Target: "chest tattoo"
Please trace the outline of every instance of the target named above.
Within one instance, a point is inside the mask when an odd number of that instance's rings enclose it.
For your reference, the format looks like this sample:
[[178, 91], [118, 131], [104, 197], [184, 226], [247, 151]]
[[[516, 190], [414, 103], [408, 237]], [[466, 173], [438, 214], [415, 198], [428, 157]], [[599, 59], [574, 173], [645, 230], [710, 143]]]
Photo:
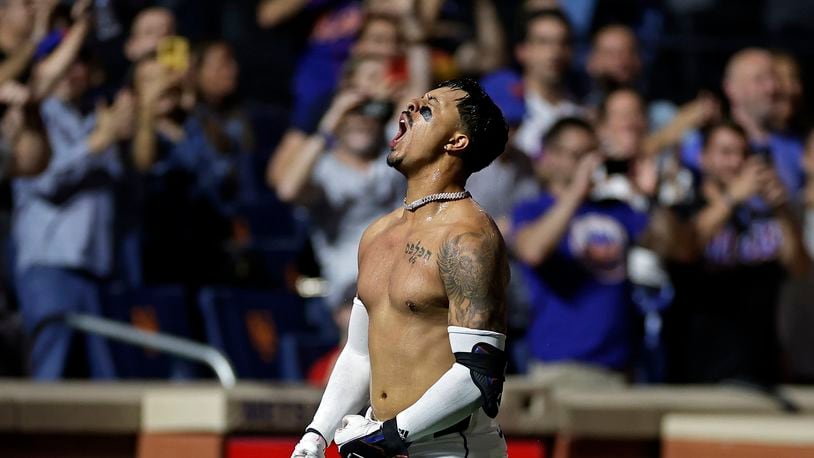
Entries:
[[407, 243], [405, 249], [405, 254], [407, 254], [409, 262], [413, 264], [419, 259], [423, 259], [429, 261], [432, 256], [432, 252], [421, 245], [420, 241], [413, 243]]

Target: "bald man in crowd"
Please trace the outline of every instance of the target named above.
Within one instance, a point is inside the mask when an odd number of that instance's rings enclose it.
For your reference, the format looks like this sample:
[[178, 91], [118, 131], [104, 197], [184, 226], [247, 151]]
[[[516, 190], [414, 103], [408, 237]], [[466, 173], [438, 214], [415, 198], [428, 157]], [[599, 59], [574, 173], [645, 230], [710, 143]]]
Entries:
[[725, 70], [723, 85], [724, 91], [731, 104], [731, 115], [747, 132], [751, 141], [764, 141], [770, 136], [769, 125], [773, 105], [778, 95], [778, 80], [773, 68], [771, 54], [766, 50], [755, 48], [749, 48], [736, 53], [729, 61]]
[[[723, 90], [729, 102], [731, 118], [745, 130], [752, 151], [762, 156], [768, 164], [772, 165], [792, 198], [796, 196], [801, 188], [803, 179], [801, 161], [803, 148], [801, 139], [789, 134], [776, 131], [772, 127], [774, 110], [779, 93], [779, 83], [774, 67], [771, 53], [767, 50], [759, 48], [746, 48], [734, 54], [727, 63], [722, 83]], [[692, 168], [698, 169], [701, 147], [701, 139], [699, 135], [691, 138], [685, 143], [682, 153], [683, 161]]]

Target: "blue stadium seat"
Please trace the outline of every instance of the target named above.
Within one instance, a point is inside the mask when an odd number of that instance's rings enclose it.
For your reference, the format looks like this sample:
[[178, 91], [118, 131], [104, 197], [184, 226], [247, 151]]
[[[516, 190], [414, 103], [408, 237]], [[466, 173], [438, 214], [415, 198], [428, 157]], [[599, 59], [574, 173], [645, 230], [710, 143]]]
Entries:
[[[191, 338], [189, 319], [189, 310], [185, 288], [179, 285], [163, 285], [134, 289], [122, 288], [109, 291], [105, 306], [105, 315], [109, 318], [131, 324], [142, 330], [160, 332], [186, 338]], [[174, 358], [151, 350], [116, 342], [110, 342], [118, 375], [123, 378], [148, 379], [183, 379], [195, 377], [199, 369], [192, 363]]]
[[299, 366], [298, 336], [306, 327], [306, 323], [302, 298], [284, 291], [259, 290], [214, 286], [200, 289], [198, 297], [208, 343], [224, 352], [232, 363], [239, 378], [250, 379], [298, 381], [302, 379], [304, 369]]
[[257, 201], [241, 203], [237, 209], [237, 215], [244, 218], [248, 224], [253, 239], [258, 241], [269, 240], [287, 240], [297, 242], [302, 242], [304, 235], [305, 219], [301, 211], [280, 201], [273, 195], [267, 195]]
[[267, 288], [281, 288], [287, 286], [290, 270], [294, 267], [306, 241], [307, 232], [305, 219], [296, 209], [281, 202], [273, 196], [267, 196], [259, 201], [238, 205], [236, 219], [242, 223], [246, 231], [246, 239], [242, 245], [238, 245], [242, 256], [251, 264], [251, 280], [248, 284]]

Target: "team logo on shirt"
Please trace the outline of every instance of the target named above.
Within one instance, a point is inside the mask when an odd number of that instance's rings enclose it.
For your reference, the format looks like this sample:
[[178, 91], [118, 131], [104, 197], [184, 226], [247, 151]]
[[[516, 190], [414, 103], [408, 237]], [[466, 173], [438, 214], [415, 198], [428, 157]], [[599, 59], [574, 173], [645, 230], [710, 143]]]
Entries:
[[624, 261], [628, 242], [628, 236], [623, 226], [616, 220], [606, 215], [594, 213], [577, 216], [572, 222], [568, 237], [568, 245], [575, 258], [579, 259], [588, 270], [592, 272], [599, 281], [605, 283], [616, 283], [624, 280], [626, 274]]
[[739, 230], [729, 225], [719, 232], [707, 245], [704, 252], [706, 259], [713, 264], [724, 266], [732, 266], [740, 264], [753, 265], [777, 260], [783, 243], [783, 234], [779, 223], [774, 219], [765, 219], [761, 220], [752, 220], [746, 229]]

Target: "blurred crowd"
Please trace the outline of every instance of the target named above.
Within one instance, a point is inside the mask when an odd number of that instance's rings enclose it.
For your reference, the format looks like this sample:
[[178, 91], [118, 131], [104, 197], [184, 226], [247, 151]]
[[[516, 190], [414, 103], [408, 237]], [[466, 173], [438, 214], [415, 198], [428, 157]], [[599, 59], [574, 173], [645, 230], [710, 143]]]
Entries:
[[[116, 349], [104, 339], [48, 322], [69, 311], [122, 318], [143, 329], [169, 331], [163, 308], [169, 306], [145, 293], [170, 284], [177, 288], [188, 337], [223, 347], [233, 332], [220, 328], [233, 321], [261, 364], [288, 357], [300, 368], [271, 377], [306, 378], [319, 386], [341, 348], [356, 277], [356, 252], [362, 232], [373, 220], [403, 203], [406, 181], [383, 161], [405, 104], [448, 78], [476, 78], [502, 110], [511, 130], [505, 151], [492, 165], [472, 176], [466, 188], [497, 222], [512, 253], [512, 285], [509, 294], [511, 372], [527, 374], [545, 384], [607, 387], [629, 383], [742, 383], [766, 388], [782, 382], [814, 382], [814, 138], [807, 110], [803, 68], [793, 52], [773, 46], [792, 39], [809, 25], [794, 22], [807, 7], [794, 2], [756, 2], [768, 20], [751, 23], [748, 9], [733, 3], [612, 0], [0, 0], [0, 172], [4, 188], [3, 304], [0, 304], [0, 373], [55, 380], [74, 373], [70, 367], [79, 347], [82, 375], [98, 378], [150, 375], [123, 372]], [[257, 301], [259, 308], [236, 320], [221, 317], [244, 312], [238, 291], [274, 292]], [[745, 22], [754, 26], [749, 37], [764, 47], [734, 40]], [[171, 376], [196, 377], [195, 371], [171, 371]], [[263, 298], [286, 298], [263, 309]]]

